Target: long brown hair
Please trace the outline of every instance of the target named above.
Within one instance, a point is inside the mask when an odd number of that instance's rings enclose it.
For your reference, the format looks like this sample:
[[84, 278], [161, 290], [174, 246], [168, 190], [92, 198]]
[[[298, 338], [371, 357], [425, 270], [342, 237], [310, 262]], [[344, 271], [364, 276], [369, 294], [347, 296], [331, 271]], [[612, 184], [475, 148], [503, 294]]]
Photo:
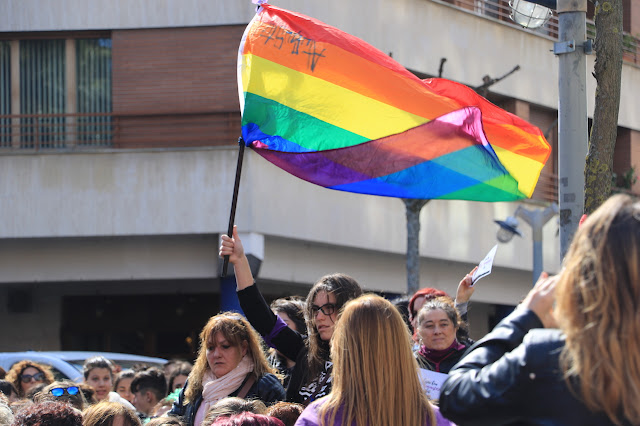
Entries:
[[247, 354], [251, 357], [254, 363], [254, 368], [252, 374], [258, 379], [267, 373], [275, 374], [276, 372], [269, 364], [262, 350], [262, 340], [258, 333], [253, 329], [246, 319], [239, 314], [232, 312], [226, 312], [211, 317], [200, 333], [200, 346], [197, 359], [191, 372], [188, 378], [188, 385], [185, 391], [185, 402], [194, 401], [203, 389], [203, 379], [206, 371], [210, 369], [206, 356], [207, 344], [219, 331], [232, 346], [240, 347], [245, 340], [248, 346]]
[[423, 426], [428, 419], [428, 425], [435, 425], [435, 415], [418, 379], [418, 366], [411, 350], [411, 336], [400, 314], [390, 302], [376, 295], [365, 295], [347, 303], [335, 328], [331, 341], [331, 352], [333, 363], [333, 384], [332, 391], [319, 411], [322, 426], [334, 424], [338, 410], [343, 409], [342, 424], [389, 426], [401, 425], [410, 426]]
[[315, 379], [323, 369], [326, 360], [329, 359], [329, 347], [328, 342], [323, 342], [319, 334], [315, 325], [315, 313], [313, 310], [314, 301], [319, 292], [324, 292], [334, 295], [336, 300], [336, 308], [339, 312], [342, 307], [350, 300], [362, 295], [362, 289], [355, 279], [345, 274], [339, 273], [322, 276], [314, 285], [311, 289], [306, 299], [305, 314], [307, 324], [308, 340], [307, 338], [309, 373], [308, 378], [311, 380]]
[[559, 276], [556, 289], [557, 320], [566, 337], [566, 343], [561, 356], [561, 363], [567, 382], [574, 393], [594, 412], [604, 412], [614, 424], [621, 424], [621, 416], [632, 424], [640, 424], [640, 330], [640, 204], [625, 195], [617, 195], [610, 198], [585, 221], [577, 232], [565, 259], [563, 272]]

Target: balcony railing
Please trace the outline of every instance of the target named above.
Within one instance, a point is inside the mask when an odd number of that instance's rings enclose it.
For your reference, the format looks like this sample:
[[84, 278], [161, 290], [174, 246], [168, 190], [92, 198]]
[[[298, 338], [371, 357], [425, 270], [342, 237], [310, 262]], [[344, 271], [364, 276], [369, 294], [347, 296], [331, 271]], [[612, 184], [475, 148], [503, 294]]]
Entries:
[[[511, 12], [508, 1], [502, 0], [436, 0], [450, 4], [478, 15], [490, 17], [514, 26], [520, 27], [510, 18]], [[640, 65], [640, 40], [628, 33], [623, 33], [623, 57], [624, 61]], [[557, 14], [554, 14], [545, 25], [535, 30], [529, 30], [540, 34], [545, 35], [557, 40], [559, 27]], [[591, 39], [595, 39], [595, 25], [593, 21], [587, 21], [587, 37]]]
[[18, 152], [52, 150], [64, 150], [90, 148], [140, 148], [169, 147], [194, 147], [223, 145], [235, 142], [240, 134], [240, 112], [205, 112], [183, 113], [175, 112], [164, 114], [110, 114], [104, 113], [82, 114], [40, 114], [0, 115], [0, 151]]

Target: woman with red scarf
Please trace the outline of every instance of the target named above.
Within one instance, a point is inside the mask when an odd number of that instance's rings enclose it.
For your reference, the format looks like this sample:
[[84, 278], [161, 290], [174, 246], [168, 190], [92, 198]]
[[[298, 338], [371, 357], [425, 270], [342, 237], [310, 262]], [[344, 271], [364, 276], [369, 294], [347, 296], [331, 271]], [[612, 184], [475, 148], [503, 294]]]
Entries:
[[415, 353], [420, 368], [447, 374], [451, 369], [462, 357], [468, 346], [466, 342], [462, 342], [457, 339], [456, 335], [462, 323], [459, 313], [451, 301], [444, 298], [438, 298], [427, 301], [418, 312], [416, 324], [419, 341], [419, 348]]

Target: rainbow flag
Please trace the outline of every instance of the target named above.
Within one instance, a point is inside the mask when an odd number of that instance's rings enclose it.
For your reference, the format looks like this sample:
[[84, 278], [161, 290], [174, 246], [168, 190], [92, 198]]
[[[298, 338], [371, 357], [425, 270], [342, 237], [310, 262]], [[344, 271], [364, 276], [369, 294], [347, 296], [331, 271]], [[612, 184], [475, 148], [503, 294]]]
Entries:
[[550, 152], [550, 146], [538, 128], [490, 103], [466, 86], [443, 79], [421, 80], [385, 54], [357, 38], [309, 17], [263, 3], [246, 29], [239, 48], [238, 67], [238, 82], [242, 119], [242, 135], [246, 145], [275, 165], [302, 179], [335, 190], [394, 197], [426, 199], [459, 199], [481, 201], [509, 201], [530, 197]]

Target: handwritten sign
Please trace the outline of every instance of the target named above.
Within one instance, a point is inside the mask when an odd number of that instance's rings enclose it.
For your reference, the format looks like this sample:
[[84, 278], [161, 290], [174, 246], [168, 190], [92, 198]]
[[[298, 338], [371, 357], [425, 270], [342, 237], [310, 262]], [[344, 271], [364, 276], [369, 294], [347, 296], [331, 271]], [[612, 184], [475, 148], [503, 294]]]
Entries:
[[315, 40], [309, 39], [295, 32], [281, 27], [260, 23], [257, 31], [258, 37], [264, 38], [264, 44], [280, 50], [285, 54], [296, 55], [306, 55], [309, 69], [314, 72], [320, 58], [326, 58], [325, 54], [326, 48], [320, 49], [320, 43], [316, 44]]
[[490, 274], [492, 270], [492, 266], [497, 249], [498, 245], [496, 244], [479, 264], [477, 269], [472, 277], [472, 287], [480, 279], [485, 276]]
[[419, 369], [420, 376], [420, 380], [421, 384], [427, 395], [430, 400], [439, 400], [440, 390], [442, 385], [449, 375], [425, 369]]

